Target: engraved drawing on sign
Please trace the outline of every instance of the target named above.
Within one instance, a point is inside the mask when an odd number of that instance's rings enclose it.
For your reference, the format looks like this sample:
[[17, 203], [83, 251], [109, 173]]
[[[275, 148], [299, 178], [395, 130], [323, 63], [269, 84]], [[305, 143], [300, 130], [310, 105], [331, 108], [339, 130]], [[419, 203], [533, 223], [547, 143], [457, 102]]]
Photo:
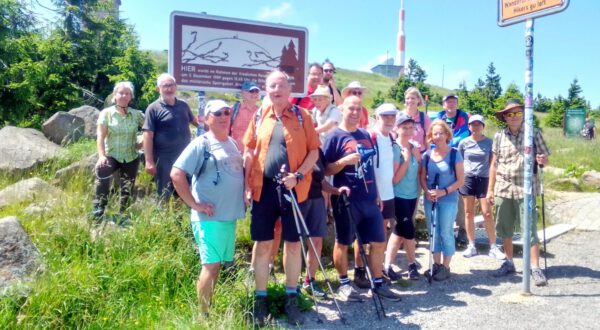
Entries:
[[280, 68], [288, 73], [292, 73], [299, 64], [297, 50], [299, 39], [285, 36], [266, 36], [262, 34], [184, 25], [182, 29], [182, 43], [184, 47], [181, 57], [182, 63], [189, 64], [212, 65], [231, 67], [243, 67], [257, 69], [270, 70], [274, 68]]

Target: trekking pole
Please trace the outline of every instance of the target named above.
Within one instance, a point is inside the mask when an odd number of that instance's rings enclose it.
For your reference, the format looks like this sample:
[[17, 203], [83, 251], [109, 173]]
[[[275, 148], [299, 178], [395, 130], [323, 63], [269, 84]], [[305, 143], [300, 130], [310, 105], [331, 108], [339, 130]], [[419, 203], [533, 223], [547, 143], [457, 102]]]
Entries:
[[544, 272], [547, 279], [548, 277], [547, 262], [547, 258], [546, 235], [545, 212], [544, 184], [544, 169], [543, 171], [544, 165], [538, 164], [539, 169], [538, 178], [540, 182], [540, 189], [542, 208], [542, 234], [544, 253]]
[[[430, 238], [430, 244], [429, 265], [430, 267], [429, 270], [428, 282], [431, 286], [433, 278], [433, 257], [434, 251], [435, 237], [437, 217], [437, 199], [432, 202], [431, 217], [430, 226], [431, 232], [429, 236]], [[439, 174], [435, 174], [434, 181], [432, 187], [436, 189], [438, 188], [438, 184]]]
[[[291, 203], [295, 223], [301, 246], [303, 258], [308, 272], [308, 255], [304, 243], [304, 235], [306, 235], [310, 246], [317, 260], [335, 305], [341, 322], [346, 325], [346, 320], [343, 314], [333, 291], [331, 283], [326, 273], [313, 241], [310, 235], [304, 218], [299, 207], [299, 205], [292, 190], [288, 190], [288, 194], [282, 194], [287, 201]], [[319, 308], [316, 297], [313, 290], [311, 290], [313, 300], [317, 314], [317, 323], [323, 323], [322, 319], [319, 316]], [[281, 178], [285, 172], [285, 164], [281, 171]], [[283, 184], [279, 178], [278, 180], [282, 186], [281, 188], [284, 189]]]
[[350, 203], [348, 199], [347, 195], [344, 191], [341, 196], [343, 204], [346, 210], [347, 214], [351, 227], [355, 234], [358, 242], [359, 254], [363, 262], [370, 285], [372, 294], [372, 298], [374, 303], [377, 315], [379, 320], [386, 317], [386, 316], [381, 297], [376, 292], [372, 274], [367, 258], [366, 253], [364, 249], [363, 242], [357, 229], [356, 223], [354, 221], [350, 207]]

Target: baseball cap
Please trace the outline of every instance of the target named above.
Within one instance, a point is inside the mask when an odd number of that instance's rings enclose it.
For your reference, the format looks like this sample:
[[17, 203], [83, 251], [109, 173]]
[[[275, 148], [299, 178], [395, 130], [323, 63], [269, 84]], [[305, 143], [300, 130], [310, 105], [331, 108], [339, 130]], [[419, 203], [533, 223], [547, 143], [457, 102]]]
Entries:
[[443, 102], [444, 102], [449, 99], [452, 98], [456, 99], [457, 100], [458, 100], [458, 96], [455, 94], [449, 94], [445, 96], [444, 95]]
[[247, 80], [243, 82], [241, 86], [241, 90], [244, 91], [259, 90], [260, 92], [260, 89], [256, 83], [253, 81]]
[[415, 122], [413, 118], [405, 113], [404, 112], [400, 112], [399, 114], [398, 112], [396, 119], [396, 123], [395, 121], [396, 126], [402, 125], [404, 123], [408, 121]]
[[475, 114], [477, 115], [472, 115], [469, 119], [468, 123], [470, 124], [476, 122], [480, 122], [485, 125], [484, 117], [481, 115]]
[[208, 114], [216, 112], [224, 108], [231, 108], [225, 101], [219, 99], [215, 100], [208, 101], [205, 107], [205, 114], [208, 115]]
[[375, 111], [376, 115], [396, 115], [398, 111], [398, 110], [394, 104], [388, 103], [384, 103], [377, 107]]

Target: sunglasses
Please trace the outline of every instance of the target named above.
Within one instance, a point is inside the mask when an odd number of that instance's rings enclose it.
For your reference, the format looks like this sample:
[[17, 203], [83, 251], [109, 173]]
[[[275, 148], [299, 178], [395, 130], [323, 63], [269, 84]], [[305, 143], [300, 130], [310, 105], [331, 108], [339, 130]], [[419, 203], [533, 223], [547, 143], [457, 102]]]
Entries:
[[352, 95], [359, 96], [360, 96], [364, 93], [361, 91], [351, 91], [350, 94]]
[[249, 93], [253, 94], [257, 94], [261, 91], [257, 89], [253, 89], [247, 92], [249, 92]]
[[221, 117], [222, 115], [229, 116], [230, 116], [231, 112], [231, 110], [229, 109], [223, 109], [225, 110], [221, 110], [214, 112], [209, 113], [216, 117]]
[[335, 73], [335, 70], [333, 69], [324, 69], [323, 71], [327, 73]]
[[504, 116], [508, 118], [516, 117], [518, 118], [523, 117], [523, 112], [508, 112], [510, 113], [506, 113]]

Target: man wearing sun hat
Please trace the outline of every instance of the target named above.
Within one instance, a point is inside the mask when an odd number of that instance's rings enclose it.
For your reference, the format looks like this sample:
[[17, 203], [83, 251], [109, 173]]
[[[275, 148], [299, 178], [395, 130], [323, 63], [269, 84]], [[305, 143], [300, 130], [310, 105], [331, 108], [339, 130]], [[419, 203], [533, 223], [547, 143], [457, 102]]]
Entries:
[[[222, 100], [210, 100], [206, 106], [206, 122], [210, 130], [190, 143], [175, 162], [170, 175], [178, 195], [191, 209], [191, 223], [200, 256], [202, 269], [197, 281], [197, 291], [201, 313], [207, 314], [215, 284], [217, 280], [221, 264], [233, 261], [235, 244], [236, 220], [244, 218], [245, 214], [243, 197], [244, 177], [242, 157], [232, 138], [228, 136], [232, 108]], [[188, 185], [188, 176], [192, 176], [192, 185]]]
[[242, 98], [240, 102], [236, 102], [232, 108], [230, 135], [233, 137], [241, 151], [243, 151], [243, 137], [250, 121], [258, 108], [257, 102], [260, 95], [260, 88], [254, 81], [246, 80], [241, 84], [241, 96]]
[[[342, 100], [350, 96], [356, 96], [363, 101], [363, 96], [366, 92], [367, 88], [362, 86], [359, 81], [351, 81], [342, 91]], [[369, 125], [369, 114], [367, 109], [363, 106], [361, 110], [361, 117], [357, 128], [364, 128], [366, 129]]]
[[315, 106], [312, 110], [311, 113], [313, 121], [316, 126], [315, 129], [319, 135], [322, 145], [325, 141], [326, 135], [334, 129], [342, 121], [342, 114], [335, 104], [331, 104], [331, 100], [332, 98], [327, 85], [319, 85], [312, 95], [310, 96]]
[[[498, 277], [510, 275], [516, 272], [513, 260], [513, 250], [512, 239], [515, 227], [520, 224], [522, 227], [521, 216], [525, 210], [524, 199], [524, 149], [525, 129], [523, 123], [523, 105], [515, 100], [509, 100], [505, 108], [495, 113], [496, 118], [508, 126], [495, 134], [492, 149], [493, 155], [490, 166], [488, 191], [486, 197], [491, 203], [496, 205], [496, 231], [498, 236], [502, 238], [506, 260], [494, 275]], [[534, 207], [531, 224], [531, 237], [522, 239], [531, 239], [531, 275], [536, 286], [542, 286], [547, 284], [546, 278], [539, 267], [539, 242], [536, 225], [537, 214]], [[539, 129], [533, 128], [535, 161], [542, 166], [547, 165], [550, 152]], [[535, 183], [534, 190], [536, 195], [539, 191]]]

